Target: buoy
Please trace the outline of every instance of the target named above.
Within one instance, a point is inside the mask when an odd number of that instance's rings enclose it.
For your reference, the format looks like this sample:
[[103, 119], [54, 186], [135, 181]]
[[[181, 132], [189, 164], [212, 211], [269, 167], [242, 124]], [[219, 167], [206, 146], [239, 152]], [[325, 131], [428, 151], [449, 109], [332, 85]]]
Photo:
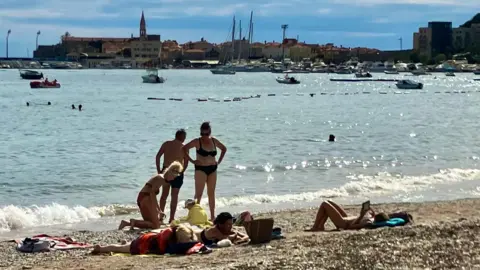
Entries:
[[[165, 100], [165, 98], [158, 98], [152, 97], [148, 97], [147, 100]], [[172, 98], [171, 100], [173, 100]]]
[[370, 92], [366, 91], [361, 92], [364, 94], [370, 94]]
[[231, 102], [231, 100], [229, 99], [225, 99], [224, 102]]
[[237, 97], [233, 98], [233, 101], [241, 101], [241, 98], [240, 97]]
[[327, 95], [327, 93], [322, 92], [321, 95]]
[[269, 94], [266, 96], [275, 96], [275, 94]]
[[197, 99], [198, 102], [205, 102], [209, 100], [206, 99]]

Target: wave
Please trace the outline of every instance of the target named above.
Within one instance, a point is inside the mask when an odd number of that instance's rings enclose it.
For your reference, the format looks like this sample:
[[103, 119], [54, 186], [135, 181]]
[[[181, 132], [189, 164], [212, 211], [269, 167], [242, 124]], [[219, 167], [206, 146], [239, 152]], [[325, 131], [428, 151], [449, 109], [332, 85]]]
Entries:
[[[224, 198], [217, 198], [217, 207], [222, 208], [233, 206], [243, 206], [263, 204], [278, 204], [305, 201], [317, 201], [323, 198], [330, 198], [364, 196], [372, 197], [403, 192], [408, 192], [422, 190], [438, 184], [450, 184], [463, 181], [480, 180], [480, 170], [474, 169], [446, 169], [434, 174], [419, 176], [407, 176], [399, 174], [381, 173], [372, 176], [364, 175], [352, 175], [348, 177], [350, 181], [340, 187], [329, 189], [322, 189], [317, 191], [292, 194], [273, 195], [269, 194], [258, 194], [246, 196], [239, 196]], [[50, 225], [80, 223], [108, 216], [126, 215], [139, 212], [136, 205], [112, 205], [96, 207], [69, 206], [53, 203], [48, 205], [26, 207], [11, 205], [0, 208], [0, 232]], [[183, 206], [183, 201], [178, 203]]]

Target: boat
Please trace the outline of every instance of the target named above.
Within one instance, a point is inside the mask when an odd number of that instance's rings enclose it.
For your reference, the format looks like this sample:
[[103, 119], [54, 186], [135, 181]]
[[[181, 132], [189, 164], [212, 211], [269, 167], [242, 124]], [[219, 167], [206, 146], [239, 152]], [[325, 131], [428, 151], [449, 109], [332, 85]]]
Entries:
[[402, 80], [397, 83], [396, 84], [397, 88], [402, 89], [423, 89], [423, 84], [421, 83], [416, 82], [409, 80]]
[[448, 72], [444, 75], [448, 76], [455, 77], [455, 73], [452, 72]]
[[278, 83], [285, 84], [300, 84], [300, 81], [299, 81], [293, 77], [286, 76], [284, 77], [277, 77], [276, 80]]
[[159, 77], [158, 75], [158, 71], [155, 67], [155, 69], [148, 69], [146, 70], [147, 74], [142, 76], [143, 82], [144, 83], [164, 83], [165, 81], [166, 80], [162, 77]]
[[44, 78], [43, 73], [37, 71], [31, 70], [19, 70], [21, 78], [31, 80], [38, 80]]
[[385, 70], [384, 73], [390, 75], [395, 75], [400, 73], [396, 70]]
[[[217, 75], [234, 75], [236, 72], [232, 65], [227, 65], [225, 66], [221, 66], [210, 70], [212, 74]], [[231, 62], [233, 62], [235, 49], [234, 47], [235, 43], [235, 25], [236, 21], [234, 15], [233, 19], [232, 32], [231, 45], [230, 52]], [[225, 61], [226, 59], [228, 57], [225, 57]]]
[[368, 72], [364, 72], [360, 71], [360, 72], [355, 73], [355, 77], [358, 78], [370, 78], [373, 76]]
[[480, 69], [476, 69], [478, 70], [474, 70], [473, 73], [476, 75], [480, 75]]
[[236, 74], [236, 71], [231, 68], [227, 67], [221, 67], [213, 69], [210, 70], [212, 74], [221, 75], [232, 75]]
[[60, 83], [59, 83], [55, 80], [51, 82], [50, 82], [46, 80], [44, 81], [34, 81], [30, 82], [30, 87], [33, 88], [59, 88], [61, 87]]
[[350, 69], [344, 68], [340, 68], [334, 73], [339, 74], [352, 74], [352, 71]]

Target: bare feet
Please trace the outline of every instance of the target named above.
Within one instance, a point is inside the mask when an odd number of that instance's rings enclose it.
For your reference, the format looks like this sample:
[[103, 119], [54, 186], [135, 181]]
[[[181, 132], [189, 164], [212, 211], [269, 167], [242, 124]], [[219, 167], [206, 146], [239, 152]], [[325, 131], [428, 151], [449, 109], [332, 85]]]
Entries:
[[131, 225], [132, 224], [126, 221], [127, 220], [122, 220], [118, 228], [118, 230], [122, 230], [123, 229], [127, 226]]

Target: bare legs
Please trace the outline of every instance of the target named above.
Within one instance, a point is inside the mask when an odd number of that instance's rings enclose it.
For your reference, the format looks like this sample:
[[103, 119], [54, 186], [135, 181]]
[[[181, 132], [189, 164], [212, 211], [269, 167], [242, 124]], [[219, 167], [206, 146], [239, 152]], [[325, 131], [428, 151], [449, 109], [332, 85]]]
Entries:
[[119, 253], [130, 253], [130, 243], [126, 243], [128, 244], [117, 245], [119, 244], [102, 246], [98, 245], [95, 245], [93, 251], [91, 252], [97, 254], [100, 253], [108, 253], [112, 252]]
[[217, 177], [217, 173], [216, 171], [212, 173], [207, 177], [207, 183], [206, 181], [207, 187], [207, 193], [209, 202], [209, 206], [212, 222], [215, 218], [215, 211], [216, 201], [215, 194]]
[[211, 220], [214, 220], [215, 216], [215, 194], [217, 175], [216, 171], [207, 176], [203, 171], [195, 170], [195, 198], [200, 204], [204, 189], [207, 184], [207, 192], [211, 217]]
[[170, 216], [169, 223], [171, 223], [175, 218], [176, 209], [177, 209], [179, 193], [180, 189], [178, 188], [171, 188], [171, 193], [170, 212]]
[[156, 229], [160, 228], [160, 221], [158, 216], [159, 214], [156, 207], [155, 202], [151, 202], [150, 198], [146, 197], [141, 201], [140, 206], [140, 210], [143, 220], [130, 219], [130, 221], [122, 220], [120, 224], [118, 229], [120, 230], [128, 226], [130, 226], [132, 230], [135, 227], [142, 229]]
[[160, 203], [159, 201], [160, 208], [162, 212], [165, 212], [166, 202], [169, 195], [170, 189], [170, 184], [168, 183], [166, 183], [162, 185], [162, 193], [160, 197]]
[[347, 216], [345, 212], [341, 207], [334, 203], [333, 204], [330, 201], [326, 201], [321, 204], [316, 216], [315, 222], [311, 229], [306, 231], [325, 231], [325, 224], [329, 217], [332, 222], [337, 228], [342, 228], [342, 229], [346, 228], [347, 222], [345, 218]]

